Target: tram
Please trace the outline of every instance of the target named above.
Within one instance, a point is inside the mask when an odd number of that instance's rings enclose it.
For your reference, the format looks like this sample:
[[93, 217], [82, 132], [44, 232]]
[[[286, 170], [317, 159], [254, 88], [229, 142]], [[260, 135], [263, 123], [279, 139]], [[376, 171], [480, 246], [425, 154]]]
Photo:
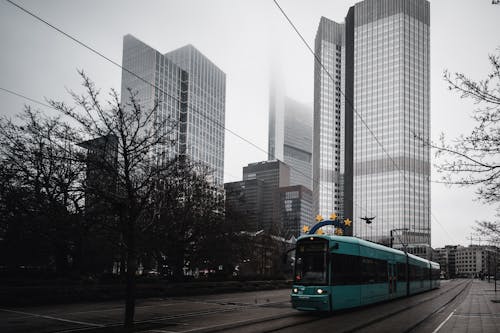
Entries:
[[361, 306], [411, 295], [439, 287], [440, 268], [439, 264], [401, 251], [354, 237], [310, 234], [302, 236], [297, 240], [296, 247], [295, 270], [291, 298], [293, 308], [306, 311], [333, 311]]

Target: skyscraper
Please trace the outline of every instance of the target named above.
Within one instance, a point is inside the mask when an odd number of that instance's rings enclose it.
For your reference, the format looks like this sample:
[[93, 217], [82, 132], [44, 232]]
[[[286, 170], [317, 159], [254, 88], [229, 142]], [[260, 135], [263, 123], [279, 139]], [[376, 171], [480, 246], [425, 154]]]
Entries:
[[314, 214], [320, 214], [327, 217], [334, 212], [340, 215], [343, 208], [341, 204], [340, 180], [341, 156], [341, 86], [342, 48], [344, 37], [344, 25], [332, 21], [322, 16], [317, 32], [315, 42], [315, 52], [325, 69], [315, 60], [314, 85], [314, 113], [313, 136], [313, 208]]
[[[364, 0], [350, 8], [346, 17], [343, 34], [344, 42], [340, 49], [342, 65], [341, 74], [344, 97], [341, 107], [341, 126], [344, 131], [341, 156], [345, 216], [352, 214], [355, 235], [370, 240], [388, 244], [391, 229], [397, 235], [394, 240], [397, 248], [407, 243], [410, 251], [425, 256], [430, 248], [430, 148], [422, 143], [429, 139], [430, 116], [429, 79], [429, 2], [425, 0]], [[377, 216], [371, 225], [364, 224], [359, 218]], [[324, 90], [336, 84], [336, 78], [318, 87]], [[323, 63], [335, 63], [338, 55], [330, 55], [328, 59], [322, 59]], [[323, 74], [321, 70], [314, 80], [320, 82]], [[326, 67], [332, 75], [337, 75], [336, 71]], [[322, 17], [320, 28], [327, 25]], [[316, 104], [325, 100], [318, 96]], [[328, 162], [331, 167], [335, 167], [334, 163]], [[329, 99], [336, 98], [331, 93]]]
[[269, 124], [269, 145], [268, 150], [269, 154], [268, 159], [271, 160], [278, 159], [285, 162], [290, 168], [290, 185], [301, 185], [311, 189], [312, 187], [312, 113], [309, 107], [286, 96], [283, 91], [280, 84], [272, 83], [270, 91]]
[[[225, 92], [225, 74], [214, 64], [192, 45], [187, 45], [171, 52], [162, 54], [131, 35], [125, 35], [123, 43], [123, 55], [122, 66], [129, 71], [122, 70], [122, 105], [126, 105], [129, 100], [129, 90], [136, 93], [142, 107], [151, 108], [158, 102], [158, 119], [170, 119], [173, 127], [165, 130], [171, 130], [170, 138], [175, 141], [175, 146], [169, 150], [168, 156], [184, 155], [209, 167], [213, 176], [211, 180], [215, 186], [222, 188], [223, 184], [224, 154]], [[147, 82], [142, 81], [127, 71], [132, 72]]]

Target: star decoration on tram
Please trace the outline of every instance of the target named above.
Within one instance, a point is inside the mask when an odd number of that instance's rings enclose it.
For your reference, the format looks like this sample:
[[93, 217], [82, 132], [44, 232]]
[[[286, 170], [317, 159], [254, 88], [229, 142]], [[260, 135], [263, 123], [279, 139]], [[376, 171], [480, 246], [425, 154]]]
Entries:
[[334, 233], [336, 234], [334, 235], [342, 236], [343, 234], [343, 230], [340, 228], [336, 228]]
[[350, 227], [352, 222], [349, 218], [345, 219], [344, 222], [345, 226]]

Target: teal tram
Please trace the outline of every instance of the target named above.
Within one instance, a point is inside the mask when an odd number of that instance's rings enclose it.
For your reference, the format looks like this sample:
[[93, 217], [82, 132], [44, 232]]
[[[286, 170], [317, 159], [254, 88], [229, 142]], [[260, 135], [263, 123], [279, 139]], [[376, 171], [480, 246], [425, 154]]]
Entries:
[[309, 311], [332, 311], [360, 306], [393, 299], [418, 293], [439, 287], [440, 267], [437, 263], [391, 248], [354, 237], [342, 236], [331, 236], [310, 234], [299, 237], [296, 244], [295, 270], [291, 296], [293, 309]]

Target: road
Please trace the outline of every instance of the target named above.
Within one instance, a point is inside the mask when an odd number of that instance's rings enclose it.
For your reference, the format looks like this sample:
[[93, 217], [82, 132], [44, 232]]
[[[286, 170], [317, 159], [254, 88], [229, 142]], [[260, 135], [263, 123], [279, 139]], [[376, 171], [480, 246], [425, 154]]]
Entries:
[[[462, 326], [464, 332], [500, 332], [500, 315], [495, 314], [500, 304], [487, 305], [488, 317], [481, 315], [484, 290], [478, 287], [485, 285], [468, 280], [443, 281], [440, 289], [435, 290], [407, 298], [329, 315], [322, 315], [295, 311], [290, 306], [289, 290], [279, 290], [187, 297], [149, 299], [138, 301], [136, 311], [137, 332], [213, 332], [217, 331], [236, 332], [371, 332], [459, 332]], [[124, 310], [121, 302], [100, 302], [24, 308], [0, 308], [0, 332], [119, 332]], [[469, 329], [471, 325], [476, 329]]]

